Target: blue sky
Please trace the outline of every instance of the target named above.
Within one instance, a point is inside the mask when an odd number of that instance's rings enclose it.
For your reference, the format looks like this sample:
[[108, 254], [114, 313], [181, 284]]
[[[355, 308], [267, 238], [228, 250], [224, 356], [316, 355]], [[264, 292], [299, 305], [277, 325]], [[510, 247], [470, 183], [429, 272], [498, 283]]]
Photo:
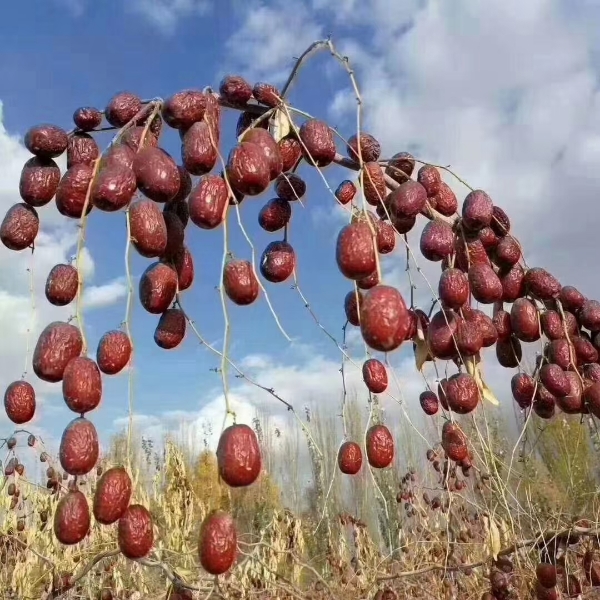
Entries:
[[[217, 86], [226, 72], [281, 84], [296, 57], [310, 42], [331, 33], [337, 46], [353, 60], [364, 101], [364, 127], [380, 138], [385, 156], [406, 149], [433, 163], [449, 164], [473, 185], [487, 190], [512, 216], [517, 234], [523, 238], [530, 263], [552, 269], [565, 283], [574, 283], [591, 295], [600, 293], [600, 284], [585, 277], [585, 260], [596, 249], [589, 219], [569, 219], [575, 202], [590, 215], [599, 189], [600, 130], [596, 28], [600, 15], [593, 2], [537, 0], [531, 2], [419, 1], [375, 0], [371, 2], [307, 0], [298, 3], [176, 0], [97, 2], [81, 0], [20, 1], [7, 6], [0, 24], [0, 100], [4, 106], [0, 148], [6, 160], [0, 167], [0, 205], [3, 211], [17, 200], [18, 171], [28, 156], [18, 141], [31, 124], [50, 121], [69, 129], [72, 112], [80, 105], [104, 106], [114, 93], [125, 89], [145, 97], [166, 96], [183, 88]], [[256, 381], [273, 387], [298, 408], [313, 402], [328, 411], [340, 409], [340, 352], [314, 324], [297, 293], [286, 284], [266, 287], [293, 345], [278, 332], [264, 298], [253, 307], [229, 306], [232, 329], [232, 356]], [[223, 406], [220, 377], [208, 369], [219, 366], [219, 358], [199, 347], [191, 332], [180, 349], [165, 353], [151, 340], [157, 318], [142, 311], [136, 297], [132, 323], [136, 348], [134, 401], [140, 426], [153, 437], [173, 428], [193, 441], [202, 418], [221, 425]], [[290, 240], [297, 252], [301, 287], [325, 327], [341, 340], [343, 298], [350, 287], [335, 267], [334, 242], [344, 219], [319, 176], [308, 165], [301, 168], [309, 187], [304, 209], [295, 205]], [[91, 348], [105, 330], [119, 326], [124, 314], [123, 255], [125, 240], [123, 217], [96, 212], [90, 217], [87, 240], [90, 260], [89, 285], [106, 296], [84, 315]], [[355, 103], [346, 73], [325, 52], [304, 69], [290, 97], [294, 105], [335, 125], [346, 138], [355, 131]], [[217, 286], [222, 253], [222, 230], [202, 231], [189, 224], [186, 238], [196, 261], [196, 282], [183, 300], [205, 338], [221, 347], [223, 324]], [[28, 259], [0, 249], [0, 302], [14, 318], [0, 318], [21, 341], [3, 351], [2, 380], [6, 384], [20, 376], [26, 348], [22, 325], [29, 320]], [[56, 215], [41, 220], [48, 225], [45, 253], [35, 261], [37, 326], [72, 313], [43, 307], [43, 280], [51, 265], [73, 254], [73, 231], [57, 228]], [[127, 415], [126, 376], [106, 380], [103, 405], [91, 416], [104, 436], [122, 426]], [[385, 408], [398, 414], [396, 399], [404, 398], [412, 415], [424, 382], [414, 371], [409, 348], [393, 354], [399, 383], [383, 401]], [[63, 407], [59, 387], [40, 389], [43, 402], [35, 425], [49, 438], [58, 436], [72, 415]], [[257, 406], [270, 412], [279, 411], [273, 398], [232, 378], [232, 395], [245, 421]], [[266, 243], [278, 238], [257, 228], [256, 216], [269, 193], [243, 203], [240, 214], [259, 256]], [[403, 247], [385, 260], [385, 281], [408, 291]], [[508, 411], [512, 411], [507, 375], [490, 365], [486, 369]], [[237, 256], [249, 258], [249, 248], [231, 214], [232, 246]], [[435, 286], [437, 268], [418, 256], [419, 227], [409, 239], [424, 273]], [[179, 160], [179, 140], [174, 130], [167, 130], [162, 145]], [[223, 153], [232, 145], [236, 115], [226, 114]], [[333, 188], [349, 174], [333, 166], [323, 172]], [[419, 303], [428, 304], [432, 295], [423, 277], [417, 281]], [[349, 342], [357, 365], [365, 358], [355, 331]], [[444, 177], [462, 199], [467, 190], [445, 173]], [[132, 253], [134, 276], [149, 263]], [[364, 394], [356, 368], [350, 376], [360, 394]]]

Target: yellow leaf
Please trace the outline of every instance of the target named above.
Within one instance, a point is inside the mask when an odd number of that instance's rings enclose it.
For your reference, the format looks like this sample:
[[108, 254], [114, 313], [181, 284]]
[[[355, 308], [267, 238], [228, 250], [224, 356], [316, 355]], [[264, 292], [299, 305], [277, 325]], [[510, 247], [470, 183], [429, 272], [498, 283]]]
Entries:
[[464, 364], [467, 371], [474, 379], [477, 385], [481, 395], [481, 397], [495, 406], [499, 406], [499, 402], [492, 391], [485, 382], [482, 374], [479, 355], [474, 357], [469, 357], [464, 359]]
[[287, 115], [282, 109], [277, 109], [269, 119], [269, 130], [276, 142], [278, 142], [290, 133], [291, 129], [290, 123]]
[[492, 516], [489, 519], [489, 546], [490, 552], [494, 560], [497, 560], [501, 547], [500, 534], [497, 526]]
[[427, 342], [418, 338], [415, 339], [417, 340], [413, 340], [413, 347], [415, 356], [415, 360], [416, 366], [419, 372], [421, 372], [426, 361], [429, 355], [429, 348]]

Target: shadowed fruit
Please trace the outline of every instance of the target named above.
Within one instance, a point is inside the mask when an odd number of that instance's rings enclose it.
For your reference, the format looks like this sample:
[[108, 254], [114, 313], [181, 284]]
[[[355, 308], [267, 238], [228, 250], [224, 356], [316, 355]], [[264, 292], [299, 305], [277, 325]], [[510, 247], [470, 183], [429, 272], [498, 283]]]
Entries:
[[133, 162], [133, 170], [135, 174], [139, 190], [148, 198], [156, 202], [163, 203], [173, 199], [179, 191], [181, 180], [177, 165], [171, 156], [162, 148], [147, 146], [138, 151]]
[[91, 199], [94, 206], [100, 210], [108, 212], [114, 212], [122, 209], [129, 205], [134, 196], [137, 189], [136, 177], [132, 168], [115, 163], [113, 163], [100, 170], [97, 175], [92, 186]]
[[218, 510], [209, 514], [204, 520], [201, 527], [199, 536], [198, 551], [201, 567], [211, 575], [219, 575], [228, 571], [235, 561], [237, 554], [237, 533], [235, 523], [231, 515], [224, 511]]
[[146, 311], [153, 314], [162, 314], [169, 308], [175, 297], [178, 279], [176, 271], [169, 265], [159, 262], [154, 262], [146, 268], [139, 281], [138, 291], [141, 304]]
[[514, 398], [520, 408], [525, 409], [531, 407], [535, 394], [536, 388], [536, 384], [533, 378], [529, 374], [523, 373], [516, 373], [511, 380], [511, 390]]
[[260, 474], [262, 461], [260, 449], [255, 432], [248, 426], [244, 424], [236, 424], [225, 429], [221, 435], [216, 452], [219, 474], [225, 483], [232, 487], [244, 487], [252, 484]]
[[268, 281], [272, 283], [281, 283], [287, 280], [292, 274], [294, 270], [296, 261], [294, 249], [287, 241], [275, 241], [268, 244], [261, 256], [260, 263], [260, 271], [262, 276]]
[[446, 421], [443, 426], [442, 431], [442, 447], [450, 459], [456, 462], [464, 460], [468, 455], [467, 438], [457, 423]]
[[270, 200], [262, 207], [258, 215], [258, 223], [264, 230], [272, 233], [280, 230], [288, 224], [290, 220], [292, 212], [290, 204], [287, 200], [282, 199], [278, 197]]
[[92, 136], [86, 133], [80, 132], [75, 132], [69, 136], [67, 147], [67, 169], [76, 164], [82, 163], [90, 165], [100, 156], [100, 150], [98, 144]]
[[100, 110], [94, 107], [80, 107], [73, 112], [73, 121], [76, 127], [82, 131], [87, 132], [99, 127], [102, 122], [103, 114]]
[[434, 262], [438, 262], [450, 256], [454, 250], [454, 234], [450, 226], [444, 222], [436, 221], [430, 221], [423, 229], [420, 240], [420, 249], [422, 254], [426, 259]]
[[349, 204], [354, 198], [357, 192], [356, 186], [352, 181], [348, 180], [344, 180], [337, 187], [335, 192], [335, 196], [340, 203], [340, 204], [345, 205]]
[[218, 157], [217, 147], [211, 137], [211, 131], [209, 125], [204, 121], [200, 121], [191, 125], [183, 134], [181, 146], [181, 155], [183, 167], [192, 175], [202, 176], [208, 173], [215, 167]]
[[336, 153], [336, 148], [333, 133], [326, 123], [317, 119], [309, 119], [301, 125], [299, 132], [299, 136], [302, 143], [302, 153], [306, 162], [312, 166], [325, 167], [332, 163]]
[[456, 356], [457, 352], [455, 337], [458, 326], [458, 320], [456, 314], [451, 311], [439, 311], [432, 317], [427, 330], [427, 342], [432, 355], [437, 358], [444, 360], [448, 360]]
[[106, 120], [115, 127], [121, 128], [134, 118], [138, 112], [142, 109], [141, 99], [136, 95], [130, 92], [124, 91], [113, 96], [107, 105], [104, 112]]
[[568, 310], [574, 313], [578, 311], [584, 304], [586, 300], [585, 296], [576, 288], [572, 286], [562, 286], [559, 297], [564, 309]]
[[305, 195], [306, 189], [306, 184], [301, 177], [293, 173], [282, 173], [275, 179], [275, 191], [278, 197], [291, 202], [301, 199]]
[[379, 160], [381, 152], [380, 144], [374, 136], [366, 132], [362, 132], [358, 135], [354, 133], [348, 140], [346, 151], [348, 155], [352, 160], [359, 161], [359, 154], [363, 162], [370, 162]]
[[360, 324], [358, 306], [359, 302], [362, 311], [362, 302], [363, 296], [360, 291], [355, 292], [354, 289], [346, 294], [344, 302], [344, 309], [346, 317], [349, 323], [354, 326], [359, 326]]
[[593, 332], [600, 331], [600, 302], [596, 300], [585, 300], [578, 313], [578, 319], [581, 325]]
[[512, 335], [506, 340], [498, 340], [495, 350], [497, 359], [500, 365], [506, 368], [517, 368], [522, 358], [522, 347], [519, 339]]
[[366, 220], [358, 220], [343, 227], [338, 234], [336, 246], [336, 263], [341, 273], [349, 279], [360, 280], [372, 274], [377, 269], [376, 248], [376, 227], [371, 232], [371, 227]]
[[392, 156], [392, 158], [388, 161], [388, 165], [386, 168], [386, 174], [399, 184], [402, 184], [410, 178], [413, 172], [415, 165], [415, 159], [410, 153], [404, 152], [399, 152]]
[[340, 447], [338, 454], [338, 467], [343, 474], [354, 475], [360, 471], [362, 464], [362, 452], [360, 447], [356, 442], [346, 441]]
[[190, 89], [180, 91], [174, 94], [164, 102], [162, 110], [162, 116], [165, 122], [172, 128], [186, 130], [195, 123], [203, 119], [206, 108], [206, 97], [202, 91]]
[[429, 416], [433, 416], [438, 412], [439, 408], [439, 401], [437, 396], [434, 392], [430, 391], [424, 391], [419, 395], [419, 400], [421, 407], [425, 413]]
[[272, 108], [279, 105], [281, 93], [273, 84], [262, 82], [256, 82], [252, 89], [252, 96], [260, 103]]
[[372, 425], [367, 432], [366, 439], [366, 451], [369, 464], [374, 468], [386, 468], [392, 463], [394, 456], [394, 441], [391, 433], [385, 425]]
[[233, 147], [229, 154], [226, 166], [226, 172], [229, 183], [234, 190], [242, 194], [249, 196], [255, 196], [266, 190], [270, 182], [270, 167], [267, 157], [260, 147], [256, 144], [248, 142], [243, 142]]
[[24, 144], [28, 151], [38, 157], [48, 159], [52, 159], [57, 157], [64, 153], [67, 148], [68, 139], [67, 134], [63, 129], [55, 125], [49, 124], [42, 124], [31, 127], [24, 136]]
[[168, 350], [175, 348], [181, 344], [185, 336], [187, 322], [184, 314], [182, 310], [178, 308], [168, 308], [161, 316], [154, 332], [154, 341], [160, 348]]
[[228, 207], [229, 192], [226, 181], [221, 177], [217, 175], [203, 175], [191, 192], [188, 199], [188, 207], [190, 219], [199, 228], [208, 230], [216, 228], [224, 221]]
[[[70, 218], [77, 219], [82, 217], [88, 191], [92, 183], [93, 169], [91, 165], [80, 163], [72, 166], [63, 174], [56, 192], [56, 207], [61, 214]], [[93, 204], [90, 197], [86, 210], [86, 215], [92, 210]]]

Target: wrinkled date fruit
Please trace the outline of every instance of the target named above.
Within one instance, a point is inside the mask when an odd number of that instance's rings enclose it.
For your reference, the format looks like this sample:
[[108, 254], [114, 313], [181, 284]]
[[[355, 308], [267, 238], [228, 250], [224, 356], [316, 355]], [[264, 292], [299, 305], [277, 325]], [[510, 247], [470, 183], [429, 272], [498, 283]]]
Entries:
[[249, 261], [245, 260], [234, 259], [227, 262], [224, 269], [223, 276], [223, 284], [225, 293], [235, 304], [243, 306], [253, 303], [258, 297], [260, 290], [259, 284], [252, 265]]
[[540, 328], [537, 310], [534, 304], [529, 300], [525, 298], [517, 298], [512, 305], [510, 315], [511, 329], [515, 336], [522, 341], [527, 342], [532, 342], [537, 341], [540, 337]]
[[269, 176], [270, 180], [275, 180], [282, 172], [283, 163], [278, 144], [268, 130], [261, 128], [252, 128], [245, 133], [241, 140], [244, 143], [252, 143], [258, 146], [266, 158], [269, 166]]
[[401, 152], [396, 154], [390, 159], [386, 168], [386, 174], [399, 184], [406, 182], [411, 176], [415, 167], [415, 160], [413, 156], [406, 152]]
[[394, 441], [391, 433], [387, 427], [383, 425], [374, 425], [369, 428], [366, 437], [366, 449], [368, 461], [371, 466], [378, 469], [387, 467], [392, 463], [394, 456]]
[[66, 264], [58, 264], [52, 268], [47, 278], [45, 286], [45, 295], [48, 302], [55, 306], [65, 306], [72, 302], [77, 294], [79, 284], [78, 271], [74, 266]]
[[275, 191], [278, 197], [289, 202], [295, 201], [301, 199], [304, 195], [306, 191], [306, 184], [301, 177], [293, 173], [283, 174], [279, 175], [275, 181]]
[[217, 228], [224, 221], [228, 207], [229, 193], [226, 181], [221, 177], [217, 175], [206, 175], [201, 178], [196, 186], [192, 190], [188, 199], [188, 208], [191, 221], [200, 228], [208, 230]]
[[181, 184], [181, 180], [177, 165], [171, 156], [161, 148], [150, 146], [141, 149], [135, 156], [133, 163], [133, 170], [135, 174], [139, 190], [147, 197], [155, 202], [164, 203], [174, 198], [178, 192]]
[[376, 248], [376, 229], [373, 225], [374, 232], [371, 231], [371, 226], [366, 220], [358, 220], [343, 227], [339, 232], [336, 245], [336, 262], [341, 273], [346, 277], [353, 280], [360, 280], [372, 274], [377, 269]]
[[360, 447], [357, 443], [350, 441], [345, 441], [340, 447], [338, 454], [338, 467], [343, 474], [354, 475], [360, 471], [362, 464], [362, 452]]
[[450, 459], [456, 462], [459, 462], [465, 459], [468, 455], [467, 438], [460, 428], [458, 424], [446, 421], [442, 429], [442, 447]]
[[67, 154], [67, 168], [80, 163], [91, 165], [100, 155], [100, 149], [93, 137], [86, 133], [76, 132], [68, 137]]
[[176, 271], [169, 265], [159, 262], [154, 262], [146, 268], [139, 281], [139, 296], [141, 304], [146, 311], [152, 314], [161, 314], [165, 312], [173, 301], [177, 290], [178, 277]]
[[364, 163], [380, 160], [381, 148], [380, 144], [374, 136], [365, 132], [361, 132], [359, 135], [355, 134], [348, 139], [347, 148], [348, 156], [352, 159], [358, 161], [359, 159], [359, 149], [360, 151], [360, 157]]
[[24, 144], [28, 151], [38, 157], [48, 159], [56, 158], [65, 152], [67, 148], [68, 139], [67, 134], [62, 128], [51, 124], [42, 124], [31, 127], [24, 136]]
[[154, 541], [153, 522], [150, 512], [143, 506], [139, 504], [129, 505], [118, 522], [118, 544], [122, 554], [127, 558], [132, 559], [137, 559], [142, 558], [150, 552]]
[[176, 129], [185, 130], [189, 129], [195, 123], [201, 121], [204, 116], [206, 108], [206, 97], [201, 90], [183, 90], [174, 94], [165, 101], [162, 110], [162, 117], [169, 126]]
[[377, 285], [364, 294], [360, 309], [360, 324], [362, 337], [368, 346], [377, 351], [388, 352], [398, 348], [406, 338], [411, 324], [411, 320], [404, 300], [400, 292], [394, 287], [383, 285]]
[[110, 375], [115, 375], [122, 371], [128, 364], [132, 353], [132, 347], [131, 342], [128, 336], [125, 332], [118, 330], [112, 330], [105, 333], [101, 338], [98, 345], [96, 356], [96, 361], [100, 370], [105, 374]]
[[420, 248], [421, 252], [426, 259], [434, 262], [438, 262], [450, 256], [454, 250], [454, 234], [451, 227], [447, 224], [439, 221], [430, 221], [423, 229], [420, 240]]
[[267, 157], [259, 145], [249, 142], [243, 142], [232, 148], [229, 154], [226, 166], [226, 172], [228, 180], [232, 188], [241, 194], [251, 196], [255, 196], [266, 190], [270, 182], [270, 166]]
[[349, 323], [354, 326], [359, 326], [360, 324], [358, 305], [360, 302], [360, 307], [362, 312], [362, 301], [363, 297], [360, 291], [351, 291], [346, 294], [344, 302], [344, 309], [346, 317]]
[[65, 545], [73, 545], [82, 541], [88, 533], [90, 528], [91, 518], [88, 502], [85, 495], [80, 490], [69, 490], [67, 494], [60, 499], [55, 509], [53, 525], [54, 533], [58, 541]]
[[373, 206], [377, 206], [382, 203], [383, 203], [387, 195], [387, 189], [383, 170], [377, 162], [367, 162], [363, 168], [363, 180], [362, 178], [364, 196], [367, 203]]
[[99, 523], [107, 525], [112, 524], [122, 517], [130, 502], [132, 491], [132, 482], [126, 470], [122, 467], [114, 467], [107, 470], [100, 478], [97, 483], [93, 501], [93, 513], [95, 518]]
[[450, 377], [447, 381], [444, 389], [448, 405], [453, 412], [460, 414], [467, 414], [473, 411], [477, 406], [479, 402], [479, 391], [476, 383], [474, 379], [471, 375], [464, 373], [459, 373]]
[[83, 342], [80, 330], [74, 325], [63, 322], [55, 321], [46, 326], [40, 335], [34, 350], [32, 361], [34, 373], [44, 381], [54, 383], [62, 380], [64, 371], [70, 360], [80, 355], [82, 350]]
[[513, 397], [520, 408], [525, 409], [529, 408], [532, 405], [536, 389], [536, 385], [534, 379], [529, 375], [525, 373], [516, 373], [511, 380], [511, 389]]
[[88, 357], [79, 356], [69, 361], [63, 373], [62, 387], [63, 397], [68, 408], [74, 412], [81, 414], [94, 410], [100, 403], [102, 395], [102, 381], [100, 371], [96, 362]]
[[113, 163], [100, 170], [95, 178], [91, 194], [91, 200], [94, 206], [100, 210], [108, 212], [114, 212], [122, 209], [129, 205], [137, 189], [136, 177], [133, 169], [121, 164]]
[[217, 449], [217, 459], [219, 474], [225, 483], [232, 487], [242, 487], [250, 485], [256, 480], [260, 473], [262, 462], [258, 440], [254, 431], [248, 426], [244, 424], [236, 424], [225, 429], [221, 435]]
[[164, 216], [157, 204], [151, 200], [145, 199], [136, 201], [132, 204], [129, 210], [129, 215], [131, 242], [140, 255], [149, 258], [156, 258], [164, 254], [167, 244], [167, 229]]
[[104, 112], [106, 120], [114, 127], [121, 128], [134, 118], [138, 112], [142, 109], [142, 103], [140, 98], [133, 93], [124, 91], [113, 96], [106, 107]]
[[302, 146], [293, 133], [279, 140], [278, 145], [282, 161], [282, 172], [287, 172], [294, 168], [301, 158], [302, 156]]
[[385, 365], [380, 361], [376, 359], [368, 359], [363, 363], [362, 370], [363, 379], [369, 391], [375, 394], [381, 394], [388, 388], [388, 377]]
[[20, 195], [24, 202], [33, 207], [40, 207], [49, 203], [54, 197], [60, 181], [60, 169], [56, 163], [51, 159], [42, 159], [37, 157], [33, 157], [26, 162], [22, 169], [19, 184], [19, 189]]
[[235, 75], [229, 75], [224, 77], [220, 83], [219, 92], [223, 99], [229, 103], [238, 106], [246, 104], [252, 96], [252, 87], [243, 77]]
[[156, 327], [154, 335], [154, 341], [160, 348], [168, 350], [175, 348], [181, 344], [185, 336], [186, 328], [186, 320], [185, 315], [181, 309], [175, 308], [171, 308], [163, 312]]
[[291, 218], [292, 210], [289, 202], [281, 198], [277, 197], [270, 200], [260, 209], [258, 216], [258, 222], [261, 228], [268, 232], [272, 233], [283, 229], [289, 222]]
[[198, 552], [201, 565], [205, 571], [212, 575], [219, 575], [225, 573], [232, 567], [237, 555], [237, 533], [235, 524], [231, 515], [224, 511], [218, 510], [211, 513], [204, 519], [200, 531], [198, 547]]
[[390, 212], [393, 217], [404, 218], [416, 217], [425, 207], [427, 200], [427, 192], [423, 185], [413, 180], [408, 180], [393, 191], [388, 197], [387, 202]]
[[268, 281], [272, 283], [281, 283], [288, 279], [292, 274], [294, 270], [296, 261], [294, 248], [288, 242], [282, 241], [276, 241], [268, 244], [262, 254], [260, 262], [260, 271], [263, 277]]
[[7, 388], [4, 395], [4, 405], [7, 417], [14, 423], [20, 425], [28, 422], [34, 417], [36, 406], [36, 397], [34, 388], [28, 382], [20, 380], [12, 382]]
[[262, 82], [257, 82], [252, 89], [252, 96], [260, 103], [272, 108], [278, 106], [280, 99], [280, 92], [276, 87], [271, 84]]
[[[93, 171], [93, 166], [79, 163], [74, 165], [67, 170], [62, 177], [56, 192], [56, 206], [59, 212], [64, 216], [75, 219], [78, 219], [82, 217], [89, 188], [92, 183]], [[89, 199], [86, 211], [86, 216], [93, 209], [93, 203]]]
[[438, 311], [432, 318], [427, 329], [427, 340], [430, 351], [433, 356], [443, 360], [449, 360], [456, 356], [457, 352], [455, 338], [458, 327], [458, 320], [455, 313], [448, 311]]
[[468, 277], [472, 295], [477, 301], [483, 304], [492, 304], [498, 301], [502, 298], [503, 290], [502, 284], [492, 267], [486, 264], [474, 264], [469, 268]]
[[182, 138], [181, 151], [182, 163], [184, 167], [190, 174], [200, 176], [209, 173], [215, 166], [218, 157], [217, 148], [214, 141], [211, 138], [211, 131], [209, 126], [204, 120], [193, 124], [185, 133]]
[[450, 268], [443, 271], [439, 281], [438, 291], [441, 300], [446, 307], [453, 309], [459, 309], [467, 302], [470, 292], [468, 278], [460, 269]]
[[357, 192], [356, 186], [351, 180], [345, 180], [340, 183], [336, 189], [335, 194], [336, 199], [338, 200], [340, 204], [345, 205], [349, 204], [354, 198]]
[[549, 301], [558, 297], [561, 290], [561, 286], [557, 279], [544, 269], [540, 268], [531, 268], [525, 273], [524, 282], [526, 288], [531, 295], [540, 300], [545, 301]]
[[98, 109], [94, 107], [80, 107], [73, 112], [73, 121], [76, 127], [82, 131], [87, 132], [97, 128], [102, 123], [103, 113]]
[[31, 246], [34, 242], [37, 236], [39, 229], [39, 219], [37, 211], [33, 207], [23, 203], [18, 203], [9, 208], [0, 226], [0, 240], [6, 248], [15, 251], [21, 251]]
[[435, 415], [439, 409], [439, 400], [437, 396], [434, 392], [430, 391], [425, 391], [420, 394], [419, 399], [420, 404], [422, 409], [426, 415], [431, 416]]
[[96, 465], [99, 454], [99, 445], [97, 432], [95, 427], [92, 422], [82, 417], [77, 417], [68, 424], [63, 433], [60, 444], [59, 453], [59, 459], [62, 467], [65, 472], [71, 475], [84, 475], [90, 472]]
[[302, 153], [307, 163], [319, 167], [327, 167], [333, 160], [336, 153], [336, 149], [335, 142], [332, 131], [326, 123], [317, 119], [309, 119], [302, 124], [299, 131], [299, 135], [303, 144]]
[[177, 254], [176, 256], [171, 259], [171, 263], [177, 272], [179, 292], [182, 292], [190, 288], [194, 280], [194, 265], [193, 258], [188, 248], [184, 246]]

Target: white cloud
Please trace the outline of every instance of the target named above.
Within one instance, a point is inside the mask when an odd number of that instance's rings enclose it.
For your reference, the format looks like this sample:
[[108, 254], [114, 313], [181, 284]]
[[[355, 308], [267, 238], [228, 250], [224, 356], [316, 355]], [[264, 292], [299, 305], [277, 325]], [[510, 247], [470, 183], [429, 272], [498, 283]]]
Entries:
[[130, 2], [125, 4], [126, 8], [131, 11], [142, 16], [151, 24], [163, 33], [167, 35], [173, 34], [181, 20], [197, 16], [205, 16], [212, 8], [212, 3], [208, 0], [130, 0]]
[[84, 288], [84, 294], [82, 303], [84, 308], [88, 309], [103, 308], [114, 304], [123, 298], [127, 295], [127, 282], [125, 277], [119, 277], [105, 284], [90, 286]]

